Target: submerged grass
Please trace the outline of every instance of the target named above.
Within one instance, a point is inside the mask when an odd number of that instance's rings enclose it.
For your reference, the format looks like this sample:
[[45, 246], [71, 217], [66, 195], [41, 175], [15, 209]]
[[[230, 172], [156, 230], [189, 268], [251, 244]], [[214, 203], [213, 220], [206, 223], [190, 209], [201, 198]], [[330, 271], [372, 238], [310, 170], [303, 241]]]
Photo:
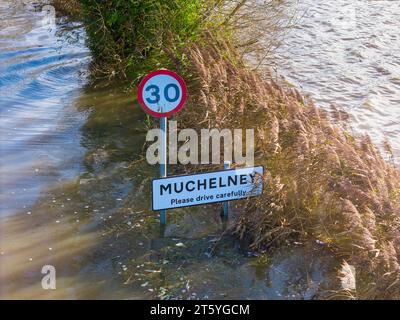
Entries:
[[[243, 214], [236, 222], [231, 231], [238, 236], [251, 239], [251, 247], [257, 251], [278, 248], [289, 240], [317, 240], [327, 246], [348, 265], [355, 266], [356, 290], [337, 292], [337, 297], [360, 298], [400, 298], [400, 172], [393, 164], [386, 162], [368, 136], [356, 137], [349, 134], [342, 124], [347, 115], [335, 107], [329, 112], [319, 108], [293, 88], [262, 79], [262, 75], [247, 66], [244, 59], [257, 45], [250, 32], [242, 32], [251, 22], [241, 26], [242, 21], [251, 21], [256, 24], [263, 20], [248, 8], [249, 1], [155, 1], [109, 1], [81, 0], [84, 9], [93, 51], [97, 58], [98, 74], [115, 75], [136, 79], [149, 70], [166, 67], [184, 74], [190, 87], [190, 97], [184, 110], [177, 116], [181, 126], [199, 130], [203, 128], [254, 128], [256, 132], [256, 161], [266, 167], [264, 196], [242, 205]], [[274, 9], [281, 1], [267, 1]], [[338, 276], [343, 276], [339, 269]], [[190, 170], [186, 167], [179, 170]]]

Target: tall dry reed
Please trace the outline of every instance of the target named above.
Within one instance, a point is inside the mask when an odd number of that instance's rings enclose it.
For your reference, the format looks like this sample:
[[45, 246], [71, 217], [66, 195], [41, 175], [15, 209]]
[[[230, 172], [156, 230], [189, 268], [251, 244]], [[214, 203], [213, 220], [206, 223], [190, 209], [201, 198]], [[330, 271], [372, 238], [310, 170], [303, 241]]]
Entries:
[[347, 132], [341, 121], [346, 119], [346, 114], [334, 106], [331, 112], [318, 108], [312, 101], [306, 101], [297, 90], [284, 87], [276, 83], [262, 80], [260, 75], [246, 67], [236, 49], [207, 33], [207, 45], [192, 45], [187, 51], [192, 96], [185, 109], [178, 117], [182, 126], [200, 129], [205, 127], [230, 128], [254, 128], [256, 132], [256, 162], [266, 167], [264, 196], [243, 205], [243, 214], [236, 223], [233, 232], [241, 237], [250, 237], [253, 249], [264, 250], [284, 244], [289, 239], [314, 239], [326, 244], [339, 257], [355, 266], [358, 284], [356, 296], [364, 298], [400, 298], [399, 268], [400, 238], [400, 174], [393, 164], [386, 162], [368, 136], [354, 137]]

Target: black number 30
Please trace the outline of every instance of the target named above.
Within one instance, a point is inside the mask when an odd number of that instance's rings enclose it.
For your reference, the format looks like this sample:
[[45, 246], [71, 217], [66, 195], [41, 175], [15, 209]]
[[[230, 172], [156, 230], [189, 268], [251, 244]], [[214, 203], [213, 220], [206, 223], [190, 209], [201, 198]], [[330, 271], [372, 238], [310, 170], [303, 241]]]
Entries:
[[[168, 84], [164, 89], [164, 96], [166, 101], [172, 103], [176, 102], [179, 99], [180, 95], [180, 91], [179, 87], [175, 84]], [[151, 91], [151, 98], [146, 98], [146, 101], [151, 104], [155, 104], [160, 102], [161, 99], [160, 94], [160, 88], [156, 85], [150, 85], [144, 90], [147, 92]], [[173, 88], [174, 94], [172, 97], [170, 94], [172, 90]]]

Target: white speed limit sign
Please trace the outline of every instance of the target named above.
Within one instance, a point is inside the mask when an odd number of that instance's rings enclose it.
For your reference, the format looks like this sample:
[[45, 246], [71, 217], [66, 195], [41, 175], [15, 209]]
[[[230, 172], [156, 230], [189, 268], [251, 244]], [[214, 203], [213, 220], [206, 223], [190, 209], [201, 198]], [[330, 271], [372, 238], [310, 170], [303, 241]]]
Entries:
[[183, 106], [187, 97], [187, 90], [185, 82], [180, 76], [173, 72], [162, 69], [150, 73], [144, 77], [139, 86], [138, 91], [138, 100], [144, 111], [153, 116], [158, 118], [169, 117], [178, 112]]

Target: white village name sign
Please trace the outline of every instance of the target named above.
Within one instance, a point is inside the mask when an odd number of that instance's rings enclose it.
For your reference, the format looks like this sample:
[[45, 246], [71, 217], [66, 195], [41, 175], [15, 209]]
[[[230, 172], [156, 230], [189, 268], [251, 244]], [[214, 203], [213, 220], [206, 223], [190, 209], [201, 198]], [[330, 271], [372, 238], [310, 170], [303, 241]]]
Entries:
[[264, 170], [262, 166], [257, 167], [244, 168], [189, 175], [177, 176], [152, 180], [152, 209], [156, 211], [175, 208], [199, 205], [243, 199], [261, 195], [263, 188], [263, 178]]

